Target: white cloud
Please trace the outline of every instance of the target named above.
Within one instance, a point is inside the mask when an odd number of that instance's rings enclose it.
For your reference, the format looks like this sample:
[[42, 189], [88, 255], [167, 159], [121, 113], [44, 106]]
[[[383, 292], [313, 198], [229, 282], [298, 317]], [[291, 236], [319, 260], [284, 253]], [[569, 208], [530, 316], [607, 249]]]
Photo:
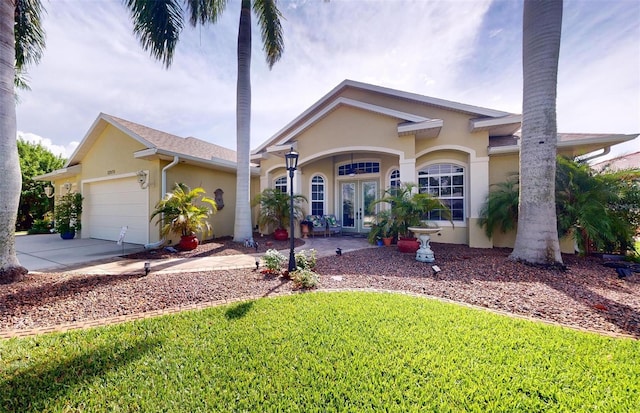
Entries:
[[[271, 71], [265, 65], [258, 28], [253, 31], [252, 88], [252, 147], [258, 146], [346, 78], [441, 98], [513, 112], [521, 112], [521, 3], [509, 1], [415, 1], [333, 0], [329, 2], [300, 0], [280, 3], [284, 17], [285, 53]], [[48, 10], [44, 24], [47, 34], [47, 49], [40, 65], [30, 70], [32, 92], [21, 92], [21, 102], [18, 106], [18, 129], [47, 138], [61, 147], [82, 139], [100, 111], [182, 136], [194, 136], [235, 149], [236, 43], [239, 3], [232, 0], [216, 26], [184, 30], [172, 67], [167, 70], [140, 48], [124, 6], [119, 2], [58, 0], [44, 4]], [[636, 2], [590, 2], [566, 0], [565, 8], [558, 91], [558, 128], [564, 132], [602, 132], [625, 133], [640, 132], [640, 80], [637, 72], [640, 62], [638, 46], [640, 7]]]
[[17, 139], [34, 144], [39, 144], [41, 145], [55, 155], [60, 156], [64, 158], [68, 158], [78, 146], [79, 142], [75, 141], [71, 142], [65, 146], [57, 145], [52, 142], [51, 139], [41, 137], [41, 136], [31, 133], [25, 133], [21, 131], [17, 131]]

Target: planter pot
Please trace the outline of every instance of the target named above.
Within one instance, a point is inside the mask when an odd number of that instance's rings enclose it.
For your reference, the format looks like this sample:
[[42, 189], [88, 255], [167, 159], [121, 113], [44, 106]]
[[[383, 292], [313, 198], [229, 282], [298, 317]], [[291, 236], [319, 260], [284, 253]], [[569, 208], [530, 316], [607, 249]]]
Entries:
[[301, 230], [303, 237], [304, 238], [308, 238], [309, 228], [310, 227], [306, 224], [301, 224]]
[[392, 244], [393, 238], [394, 237], [383, 237], [382, 240], [384, 245], [386, 246], [390, 246]]
[[289, 236], [287, 229], [279, 228], [274, 231], [274, 239], [280, 241], [288, 240]]
[[69, 231], [60, 233], [60, 237], [63, 239], [67, 240], [72, 239], [75, 237], [75, 230], [71, 230]]
[[397, 241], [398, 249], [399, 251], [403, 253], [413, 253], [415, 254], [418, 249], [420, 245], [416, 238], [399, 238], [398, 243]]
[[199, 244], [199, 241], [195, 235], [190, 235], [188, 236], [182, 236], [180, 241], [178, 245], [178, 248], [182, 250], [188, 251], [196, 249]]
[[61, 233], [60, 232], [60, 237], [63, 239], [67, 240], [72, 239], [75, 237], [75, 231], [69, 231]]
[[377, 242], [377, 246], [383, 246], [384, 244], [382, 239], [378, 239]]

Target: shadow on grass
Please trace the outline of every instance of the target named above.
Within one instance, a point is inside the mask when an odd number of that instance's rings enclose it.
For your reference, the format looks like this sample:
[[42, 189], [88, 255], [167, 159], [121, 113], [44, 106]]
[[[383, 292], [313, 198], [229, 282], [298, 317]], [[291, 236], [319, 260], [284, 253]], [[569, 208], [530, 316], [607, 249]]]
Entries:
[[5, 371], [0, 376], [0, 411], [15, 412], [44, 411], [59, 399], [77, 399], [70, 395], [96, 378], [140, 358], [145, 354], [160, 346], [162, 342], [156, 339], [147, 339], [138, 341], [124, 340], [88, 350], [83, 353], [69, 357], [64, 357], [58, 360], [41, 362], [23, 369], [18, 368], [14, 371]]
[[245, 316], [252, 307], [255, 301], [245, 301], [247, 302], [242, 302], [234, 305], [228, 308], [225, 312], [225, 317], [230, 320], [239, 319]]

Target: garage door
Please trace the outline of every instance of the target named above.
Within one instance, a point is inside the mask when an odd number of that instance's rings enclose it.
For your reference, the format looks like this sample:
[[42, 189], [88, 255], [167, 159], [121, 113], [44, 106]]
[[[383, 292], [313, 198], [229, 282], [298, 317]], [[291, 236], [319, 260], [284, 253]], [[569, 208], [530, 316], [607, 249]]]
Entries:
[[128, 226], [124, 241], [130, 243], [144, 244], [148, 243], [149, 221], [148, 204], [148, 189], [141, 189], [136, 177], [127, 177], [129, 178], [116, 179], [85, 184], [83, 188], [85, 200], [83, 214], [83, 237], [117, 241], [120, 236], [122, 226]]

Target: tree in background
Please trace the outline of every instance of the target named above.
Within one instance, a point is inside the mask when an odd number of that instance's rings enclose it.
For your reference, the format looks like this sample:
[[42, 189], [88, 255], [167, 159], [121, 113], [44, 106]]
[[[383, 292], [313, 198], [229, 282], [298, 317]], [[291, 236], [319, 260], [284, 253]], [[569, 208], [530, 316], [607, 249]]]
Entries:
[[27, 65], [37, 63], [40, 59], [45, 43], [44, 32], [41, 27], [41, 15], [43, 11], [40, 0], [15, 0], [13, 1], [0, 1], [0, 154], [1, 158], [0, 165], [0, 233], [0, 283], [16, 281], [21, 279], [28, 271], [20, 265], [15, 248], [15, 227], [22, 185], [16, 138], [17, 133], [15, 104], [16, 100], [14, 88], [19, 79], [23, 79], [24, 70]]
[[[571, 236], [582, 254], [589, 253], [592, 247], [599, 251], [625, 253], [634, 249], [634, 239], [640, 226], [640, 169], [620, 171], [595, 172], [586, 163], [562, 157], [557, 157], [555, 207], [557, 215], [557, 231], [560, 237]], [[505, 232], [516, 228], [518, 217], [517, 203], [519, 195], [518, 181], [517, 177], [506, 182], [498, 184], [489, 194], [481, 211], [479, 224], [485, 228], [485, 232], [490, 238], [496, 229]]]
[[44, 188], [48, 183], [33, 180], [33, 177], [44, 174], [63, 167], [65, 160], [61, 157], [55, 155], [40, 144], [35, 144], [18, 138], [17, 144], [21, 171], [22, 183], [22, 188], [19, 205], [16, 226], [16, 230], [27, 230], [31, 228], [34, 219], [42, 219], [45, 213], [53, 210], [53, 199], [48, 198], [44, 192]]
[[[237, 49], [238, 68], [236, 114], [237, 130], [237, 163], [234, 241], [241, 242], [247, 239], [253, 239], [251, 220], [250, 193], [250, 133], [251, 99], [250, 66], [251, 62], [251, 8], [257, 15], [267, 62], [270, 68], [279, 60], [284, 49], [281, 22], [281, 14], [276, 5], [276, 0], [242, 0], [241, 5]], [[167, 0], [163, 1], [151, 0], [124, 0], [125, 5], [129, 8], [134, 22], [134, 32], [140, 40], [142, 47], [150, 52], [153, 57], [163, 61], [166, 66], [170, 66], [175, 48], [187, 14], [191, 25], [195, 27], [199, 24], [214, 23], [226, 7], [226, 0]]]
[[523, 18], [523, 114], [520, 156], [520, 190], [517, 237], [510, 258], [530, 264], [563, 267], [558, 239], [555, 203], [555, 176], [557, 145], [556, 101], [557, 87], [557, 78], [563, 5], [562, 0], [525, 0]]
[[558, 233], [560, 237], [572, 235], [582, 253], [589, 253], [593, 247], [598, 251], [624, 253], [634, 249], [634, 237], [640, 225], [640, 170], [595, 172], [586, 163], [573, 161], [559, 156], [556, 180], [556, 205], [558, 220]]

